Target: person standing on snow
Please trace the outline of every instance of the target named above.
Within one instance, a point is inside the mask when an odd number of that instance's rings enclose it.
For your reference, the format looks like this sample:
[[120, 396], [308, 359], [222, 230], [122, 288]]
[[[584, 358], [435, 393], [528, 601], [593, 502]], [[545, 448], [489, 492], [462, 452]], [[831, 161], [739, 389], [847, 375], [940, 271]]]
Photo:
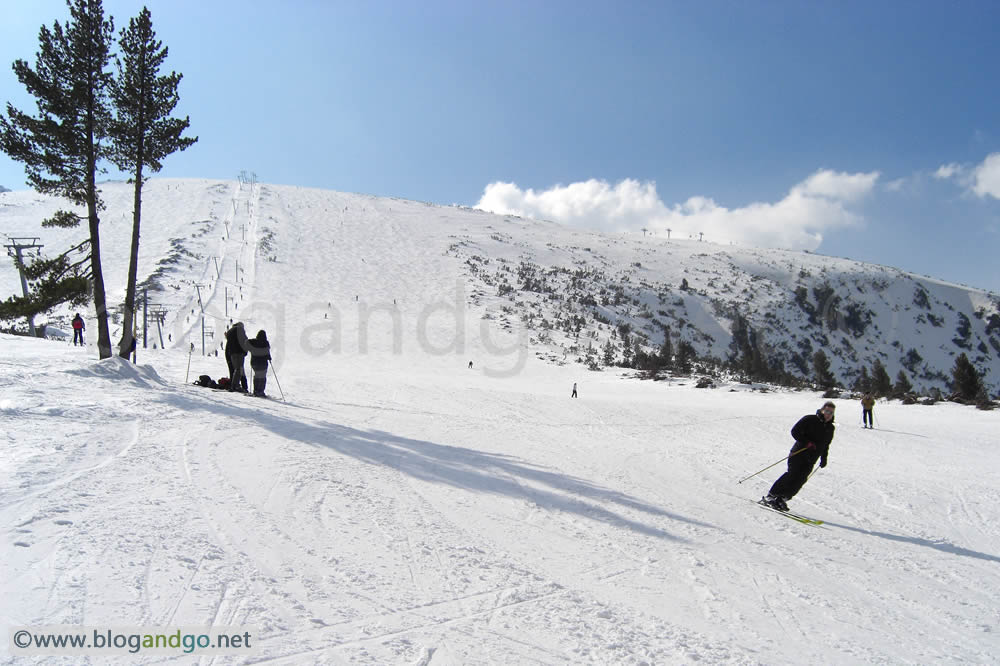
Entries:
[[248, 348], [248, 342], [243, 323], [237, 322], [225, 334], [226, 343], [224, 351], [230, 372], [230, 379], [227, 390], [232, 391], [238, 390], [247, 391], [247, 381], [244, 371], [244, 361]]
[[74, 332], [73, 345], [76, 346], [78, 341], [81, 346], [84, 346], [83, 332], [85, 329], [85, 325], [80, 313], [76, 313], [76, 314], [72, 321], [72, 325]]
[[869, 392], [862, 397], [861, 402], [863, 409], [863, 422], [865, 428], [873, 428], [873, 407], [876, 401], [872, 394]]
[[788, 511], [787, 501], [797, 494], [812, 472], [818, 459], [820, 468], [826, 467], [829, 449], [835, 430], [834, 422], [835, 403], [828, 401], [814, 414], [804, 416], [793, 426], [791, 433], [795, 441], [788, 458], [788, 471], [777, 479], [766, 496], [762, 498], [761, 503], [780, 511]]
[[571, 398], [576, 398], [578, 397], [577, 392], [577, 383], [574, 382], [571, 395]]
[[261, 329], [254, 339], [248, 341], [250, 357], [250, 363], [253, 374], [253, 395], [259, 397], [265, 397], [265, 392], [268, 363], [271, 359], [269, 352], [270, 348], [265, 331]]

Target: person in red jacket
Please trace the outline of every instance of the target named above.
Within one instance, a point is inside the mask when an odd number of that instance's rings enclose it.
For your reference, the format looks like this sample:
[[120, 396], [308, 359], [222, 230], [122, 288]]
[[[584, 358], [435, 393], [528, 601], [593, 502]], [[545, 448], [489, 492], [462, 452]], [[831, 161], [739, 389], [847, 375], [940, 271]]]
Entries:
[[85, 325], [80, 313], [77, 313], [72, 321], [72, 325], [74, 332], [73, 344], [76, 346], [78, 341], [81, 346], [84, 346], [83, 332], [85, 329]]
[[797, 494], [812, 472], [817, 459], [821, 468], [825, 467], [827, 463], [829, 448], [833, 438], [835, 428], [834, 424], [835, 404], [828, 401], [814, 414], [804, 416], [792, 428], [791, 433], [795, 441], [787, 460], [788, 470], [775, 481], [767, 495], [760, 502], [780, 511], [788, 511], [787, 501]]

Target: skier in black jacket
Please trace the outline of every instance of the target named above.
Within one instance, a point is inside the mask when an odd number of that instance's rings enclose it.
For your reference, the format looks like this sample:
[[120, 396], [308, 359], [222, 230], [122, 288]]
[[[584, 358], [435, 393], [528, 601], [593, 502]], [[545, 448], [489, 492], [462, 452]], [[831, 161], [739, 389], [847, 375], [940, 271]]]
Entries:
[[827, 402], [814, 414], [806, 415], [793, 426], [791, 433], [795, 441], [788, 458], [788, 471], [776, 480], [766, 497], [762, 498], [761, 503], [781, 511], [788, 511], [787, 500], [795, 496], [802, 487], [812, 472], [817, 459], [821, 468], [826, 467], [830, 443], [833, 438], [835, 428], [834, 423], [835, 403]]
[[260, 330], [255, 338], [248, 340], [249, 351], [251, 357], [250, 362], [253, 373], [253, 396], [266, 397], [265, 393], [268, 362], [271, 361], [269, 341], [264, 330]]
[[247, 381], [244, 371], [244, 360], [249, 347], [243, 322], [236, 322], [225, 334], [226, 343], [224, 351], [230, 372], [228, 388], [229, 391], [247, 391]]

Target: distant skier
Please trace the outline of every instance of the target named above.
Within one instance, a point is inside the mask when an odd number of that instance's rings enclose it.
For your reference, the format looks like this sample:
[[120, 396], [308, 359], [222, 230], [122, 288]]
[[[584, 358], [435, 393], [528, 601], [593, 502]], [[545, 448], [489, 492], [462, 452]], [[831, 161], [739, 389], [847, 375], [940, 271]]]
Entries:
[[577, 390], [577, 383], [574, 382], [572, 390], [571, 398], [576, 398], [578, 397]]
[[72, 321], [72, 327], [74, 331], [73, 345], [76, 346], [78, 341], [82, 347], [84, 343], [83, 333], [85, 329], [85, 325], [80, 313], [77, 313]]
[[869, 392], [862, 397], [861, 402], [863, 409], [863, 423], [865, 428], [873, 428], [873, 407], [876, 401], [873, 395]]
[[472, 369], [473, 367], [473, 361], [470, 360], [468, 365], [468, 369]]
[[270, 346], [266, 334], [264, 330], [260, 330], [254, 339], [248, 341], [250, 357], [251, 355], [250, 363], [253, 373], [253, 396], [265, 397], [265, 392], [268, 364], [271, 359], [270, 351]]
[[243, 323], [238, 321], [225, 334], [226, 343], [225, 354], [230, 373], [227, 390], [232, 391], [238, 390], [247, 391], [247, 380], [244, 373], [244, 361], [248, 348], [248, 342]]
[[835, 428], [834, 423], [835, 403], [827, 401], [815, 414], [805, 415], [793, 426], [791, 433], [795, 441], [788, 458], [788, 471], [776, 480], [769, 492], [760, 502], [780, 511], [788, 511], [787, 501], [797, 494], [812, 472], [817, 459], [821, 468], [826, 467], [830, 443], [833, 438]]

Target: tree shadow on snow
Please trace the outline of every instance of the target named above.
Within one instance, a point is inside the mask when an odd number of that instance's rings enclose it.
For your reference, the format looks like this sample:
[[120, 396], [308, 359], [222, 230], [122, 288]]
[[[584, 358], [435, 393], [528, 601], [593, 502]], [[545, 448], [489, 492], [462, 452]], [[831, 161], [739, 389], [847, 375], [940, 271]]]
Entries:
[[825, 521], [825, 526], [836, 527], [870, 536], [874, 536], [889, 540], [927, 547], [951, 554], [994, 562], [1000, 562], [1000, 557], [964, 548], [947, 542], [881, 532]]
[[670, 512], [618, 491], [602, 487], [580, 478], [549, 470], [512, 456], [406, 438], [378, 430], [359, 430], [323, 420], [299, 420], [237, 404], [243, 397], [226, 394], [227, 402], [195, 398], [175, 393], [163, 393], [163, 400], [172, 407], [187, 411], [205, 411], [248, 422], [268, 430], [283, 438], [334, 451], [367, 463], [393, 469], [419, 480], [474, 492], [486, 493], [534, 503], [543, 509], [565, 512], [660, 539], [687, 541], [658, 527], [628, 518], [600, 505], [611, 504], [657, 517], [706, 528], [715, 526]]

